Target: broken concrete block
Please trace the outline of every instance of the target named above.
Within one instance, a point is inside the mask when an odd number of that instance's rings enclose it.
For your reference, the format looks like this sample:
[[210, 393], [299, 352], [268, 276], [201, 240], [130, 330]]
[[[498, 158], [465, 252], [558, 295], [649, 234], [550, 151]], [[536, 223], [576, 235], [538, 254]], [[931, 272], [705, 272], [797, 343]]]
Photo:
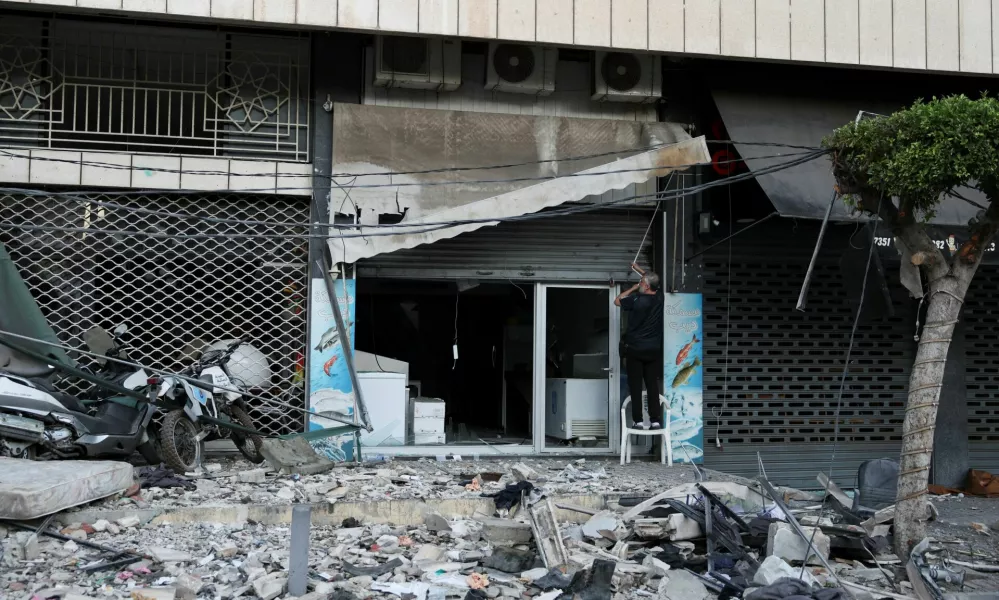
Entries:
[[537, 480], [539, 474], [535, 470], [523, 463], [516, 463], [511, 469], [511, 473], [516, 481], [520, 481]]
[[175, 600], [178, 591], [172, 587], [151, 587], [149, 588], [136, 588], [131, 591], [131, 596], [132, 600]]
[[859, 569], [846, 569], [840, 572], [840, 575], [854, 582], [861, 583], [884, 582], [886, 578], [886, 574], [879, 568], [863, 568]]
[[674, 570], [664, 576], [658, 588], [658, 597], [663, 600], [703, 600], [708, 597], [708, 591], [704, 585], [695, 575], [683, 570]]
[[783, 578], [799, 579], [810, 585], [817, 583], [814, 577], [809, 573], [807, 569], [795, 568], [790, 565], [778, 556], [768, 556], [761, 564], [752, 581], [757, 585], [762, 586], [768, 586]]
[[535, 568], [523, 572], [520, 574], [520, 578], [526, 581], [531, 582], [535, 580], [543, 577], [548, 574], [548, 569], [544, 568]]
[[530, 542], [533, 537], [531, 526], [527, 523], [497, 518], [485, 518], [480, 521], [482, 528], [482, 537], [488, 541], [498, 545], [507, 545], [524, 544]]
[[103, 532], [107, 530], [110, 523], [106, 519], [101, 519], [96, 521], [96, 522], [92, 524], [93, 529], [97, 532]]
[[423, 544], [412, 558], [412, 562], [415, 564], [429, 563], [438, 561], [443, 557], [445, 552], [443, 548], [430, 544]]
[[184, 552], [168, 548], [156, 547], [151, 547], [147, 550], [147, 554], [155, 560], [162, 563], [173, 562], [191, 562], [195, 559], [191, 554]]
[[641, 564], [648, 569], [653, 576], [663, 577], [667, 575], [671, 568], [669, 565], [651, 555], [647, 555]]
[[430, 532], [446, 532], [451, 531], [451, 527], [448, 521], [438, 513], [434, 512], [431, 512], [424, 516], [424, 523]]
[[116, 524], [123, 528], [129, 528], [136, 527], [140, 524], [141, 520], [136, 516], [127, 516], [116, 520]]
[[279, 490], [276, 494], [277, 497], [283, 500], [291, 500], [295, 499], [296, 495], [295, 490], [289, 487], [284, 487]]
[[273, 600], [284, 593], [287, 586], [288, 577], [281, 573], [274, 573], [257, 579], [253, 581], [253, 588], [256, 595], [262, 600]]
[[627, 537], [627, 530], [617, 514], [611, 511], [602, 511], [590, 517], [590, 518], [582, 527], [582, 531], [585, 536], [594, 539], [600, 539], [604, 538], [614, 541]]
[[282, 473], [308, 475], [323, 473], [332, 469], [336, 464], [324, 457], [317, 454], [309, 442], [303, 438], [298, 437], [287, 440], [275, 438], [265, 438], [261, 447], [261, 453], [272, 468]]
[[187, 573], [183, 573], [176, 577], [175, 584], [178, 594], [182, 599], [189, 600], [194, 600], [206, 585], [203, 581], [201, 577]]
[[[767, 554], [771, 556], [777, 556], [792, 564], [804, 562], [808, 547], [808, 543], [800, 537], [788, 523], [780, 522], [775, 522], [770, 524], [768, 535]], [[828, 559], [830, 550], [831, 539], [819, 530], [811, 527], [803, 527], [802, 529], [817, 551], [823, 558]], [[822, 565], [820, 558], [813, 553], [809, 552], [808, 564]]]
[[246, 471], [242, 471], [237, 474], [237, 480], [241, 483], [264, 483], [266, 480], [267, 469], [260, 468], [262, 469], [255, 469]]
[[20, 561], [27, 560], [32, 560], [38, 557], [39, 553], [38, 540], [37, 536], [33, 533], [29, 532], [15, 532], [3, 546], [4, 550], [2, 564], [9, 567], [15, 567]]

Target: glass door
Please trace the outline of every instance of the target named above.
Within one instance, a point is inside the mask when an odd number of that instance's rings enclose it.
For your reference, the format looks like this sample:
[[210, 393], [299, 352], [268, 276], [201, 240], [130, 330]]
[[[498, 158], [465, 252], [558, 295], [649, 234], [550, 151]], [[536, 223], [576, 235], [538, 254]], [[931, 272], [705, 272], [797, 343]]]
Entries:
[[612, 303], [617, 291], [617, 286], [550, 284], [539, 284], [536, 296], [534, 383], [534, 439], [536, 451], [543, 452], [585, 453], [614, 453], [618, 449], [620, 433], [620, 362], [618, 354], [619, 324], [619, 309]]

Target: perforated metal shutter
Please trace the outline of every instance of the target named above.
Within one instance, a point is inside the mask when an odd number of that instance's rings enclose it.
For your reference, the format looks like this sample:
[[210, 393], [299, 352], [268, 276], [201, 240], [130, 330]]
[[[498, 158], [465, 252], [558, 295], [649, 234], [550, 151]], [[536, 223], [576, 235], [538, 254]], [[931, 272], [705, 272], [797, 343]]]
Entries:
[[999, 266], [982, 264], [968, 292], [961, 318], [965, 325], [965, 353], [970, 467], [999, 474], [999, 368], [999, 300]]
[[[96, 325], [109, 329], [123, 323], [130, 328], [125, 338], [130, 358], [147, 366], [176, 371], [190, 363], [183, 355], [190, 347], [227, 339], [243, 338], [265, 354], [272, 376], [269, 386], [255, 393], [300, 407], [304, 405], [299, 358], [305, 347], [306, 240], [295, 235], [304, 233], [303, 229], [263, 225], [224, 224], [136, 213], [130, 210], [99, 206], [82, 198], [0, 195], [0, 224], [82, 229], [78, 232], [30, 231], [0, 227], [0, 236], [41, 309], [64, 344], [83, 349], [82, 334]], [[87, 198], [125, 206], [208, 217], [287, 223], [308, 222], [309, 198], [270, 196], [118, 196], [110, 194]], [[252, 399], [250, 415], [262, 431], [284, 434], [302, 430], [302, 414]], [[58, 383], [69, 392], [79, 390], [71, 380]], [[256, 234], [273, 237], [213, 237], [221, 234], [240, 236]], [[113, 234], [92, 232], [87, 229], [113, 230]]]
[[[628, 266], [634, 259], [653, 213], [647, 209], [634, 211], [591, 213], [501, 224], [430, 244], [377, 256], [357, 263], [360, 277], [419, 279], [471, 278], [484, 280], [593, 281], [625, 280], [629, 274]], [[648, 264], [647, 250], [651, 247], [653, 232], [649, 236], [638, 262]]]
[[[772, 482], [804, 488], [817, 488], [816, 473], [829, 470], [833, 447], [836, 405], [858, 290], [848, 283], [839, 259], [846, 248], [845, 237], [830, 233], [810, 288], [807, 313], [794, 309], [816, 235], [814, 229], [785, 222], [769, 231], [738, 238], [733, 252], [730, 293], [727, 249], [724, 245], [704, 258], [703, 286], [705, 305], [705, 466], [749, 477], [759, 476], [757, 452]], [[878, 316], [874, 310], [860, 322], [843, 398], [840, 430], [833, 471], [835, 481], [853, 487], [859, 463], [866, 459], [898, 456], [909, 374], [914, 356], [914, 305], [897, 283], [890, 282], [896, 316]], [[881, 292], [868, 286], [868, 299]], [[731, 323], [726, 350], [726, 322]], [[715, 447], [716, 432], [722, 447]]]

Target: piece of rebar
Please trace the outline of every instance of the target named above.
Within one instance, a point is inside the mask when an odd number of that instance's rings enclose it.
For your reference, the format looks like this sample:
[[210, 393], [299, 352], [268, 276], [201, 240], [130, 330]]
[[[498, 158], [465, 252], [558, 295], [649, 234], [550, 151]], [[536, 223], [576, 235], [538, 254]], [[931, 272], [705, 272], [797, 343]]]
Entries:
[[144, 560], [139, 556], [128, 556], [128, 557], [116, 560], [98, 562], [78, 568], [79, 571], [86, 572], [93, 572], [115, 568], [132, 564], [139, 561]]
[[311, 525], [311, 504], [295, 504], [292, 510], [288, 590], [291, 595], [297, 597], [307, 594], [309, 564], [310, 531]]

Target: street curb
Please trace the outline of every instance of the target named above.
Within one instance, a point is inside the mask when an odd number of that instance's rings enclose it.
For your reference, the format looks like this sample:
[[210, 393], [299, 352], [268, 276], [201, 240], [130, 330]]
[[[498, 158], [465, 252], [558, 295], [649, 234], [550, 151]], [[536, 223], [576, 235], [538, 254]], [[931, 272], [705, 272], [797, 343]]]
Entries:
[[[493, 498], [472, 497], [470, 498], [385, 500], [361, 502], [312, 503], [312, 524], [316, 526], [340, 526], [343, 520], [351, 517], [364, 522], [411, 526], [422, 525], [427, 512], [436, 512], [448, 518], [490, 517], [495, 511]], [[235, 525], [253, 522], [265, 525], [287, 525], [291, 523], [292, 505], [229, 504], [229, 505], [159, 508], [88, 509], [61, 513], [55, 518], [65, 526], [74, 523], [92, 523], [101, 519], [112, 521], [131, 516], [137, 517], [142, 524], [165, 525], [181, 525], [205, 523]], [[550, 497], [555, 504], [567, 504], [595, 511], [606, 509], [628, 494], [613, 493], [609, 494], [567, 495]], [[556, 509], [556, 515], [560, 522], [585, 522], [589, 517], [586, 513]]]

